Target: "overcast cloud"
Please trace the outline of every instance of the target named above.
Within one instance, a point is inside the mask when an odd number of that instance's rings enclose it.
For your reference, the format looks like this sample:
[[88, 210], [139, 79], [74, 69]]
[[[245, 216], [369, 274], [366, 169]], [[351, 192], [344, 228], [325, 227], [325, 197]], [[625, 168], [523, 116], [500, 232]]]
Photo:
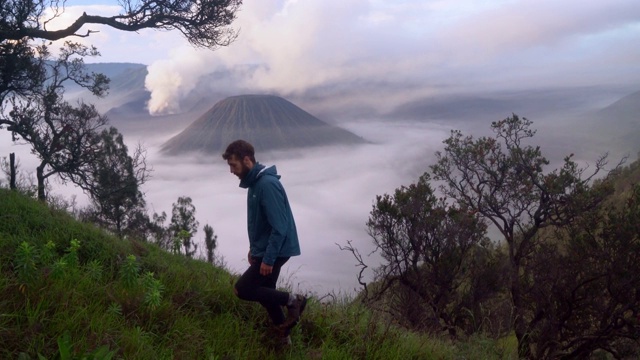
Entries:
[[185, 45], [176, 47], [166, 58], [151, 64], [147, 87], [154, 92], [150, 108], [154, 112], [170, 111], [199, 76], [219, 67], [226, 68], [242, 64], [265, 65], [242, 80], [253, 88], [288, 94], [305, 91], [311, 88], [348, 83], [385, 83], [406, 86], [411, 90], [398, 92], [395, 86], [396, 101], [390, 104], [371, 99], [373, 105], [390, 107], [402, 101], [435, 93], [543, 86], [578, 85], [638, 80], [640, 51], [636, 45], [640, 37], [640, 3], [629, 0], [586, 2], [580, 1], [486, 1], [480, 4], [476, 1], [404, 1], [396, 2], [353, 0], [309, 0], [305, 1], [270, 1], [246, 3], [236, 23], [241, 35], [233, 45], [214, 52], [194, 49]]
[[[180, 102], [193, 88], [200, 77], [218, 69], [226, 69], [248, 64], [261, 65], [255, 71], [246, 73], [232, 84], [210, 84], [214, 86], [250, 87], [256, 91], [294, 94], [317, 88], [349, 84], [370, 91], [372, 84], [389, 84], [393, 90], [383, 96], [385, 101], [375, 98], [359, 99], [384, 110], [405, 101], [435, 93], [502, 89], [622, 83], [637, 83], [640, 76], [640, 2], [633, 0], [582, 1], [578, 0], [500, 0], [488, 1], [466, 0], [429, 1], [419, 0], [390, 1], [374, 0], [263, 0], [244, 2], [234, 26], [239, 32], [239, 37], [231, 46], [213, 51], [193, 48], [175, 32], [142, 31], [134, 35], [96, 26], [101, 32], [82, 40], [95, 44], [104, 55], [97, 61], [140, 62], [150, 65], [147, 86], [153, 92], [149, 110], [155, 113], [180, 111]], [[71, 0], [65, 17], [59, 20], [66, 23], [81, 11], [99, 14], [115, 14], [117, 7], [101, 5], [72, 6], [88, 0]]]

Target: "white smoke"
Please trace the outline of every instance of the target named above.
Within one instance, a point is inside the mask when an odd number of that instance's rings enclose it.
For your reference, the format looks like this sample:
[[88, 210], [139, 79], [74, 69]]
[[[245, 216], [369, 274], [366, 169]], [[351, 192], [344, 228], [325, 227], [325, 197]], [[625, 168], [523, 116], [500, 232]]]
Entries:
[[150, 67], [147, 87], [153, 94], [150, 112], [158, 113], [178, 111], [181, 99], [192, 89], [197, 79], [218, 69], [247, 65], [260, 65], [232, 84], [228, 90], [250, 88], [255, 91], [276, 92], [283, 95], [299, 93], [312, 89], [326, 89], [347, 84], [354, 90], [349, 94], [366, 98], [367, 106], [388, 108], [416, 96], [416, 91], [426, 94], [444, 90], [451, 92], [492, 88], [497, 89], [559, 85], [592, 85], [596, 83], [618, 81], [639, 82], [640, 65], [629, 60], [640, 57], [640, 51], [635, 45], [640, 37], [640, 3], [635, 0], [614, 0], [586, 5], [581, 1], [524, 0], [479, 3], [471, 0], [460, 0], [428, 2], [415, 0], [392, 2], [376, 0], [308, 0], [302, 1], [265, 0], [244, 3], [232, 27], [240, 30], [238, 40], [229, 46], [211, 52], [186, 47], [172, 53], [170, 58]]
[[151, 97], [148, 104], [150, 114], [172, 114], [180, 112], [180, 102], [196, 86], [198, 79], [206, 68], [203, 57], [191, 56], [181, 57], [177, 54], [179, 61], [173, 60], [164, 60], [156, 61], [148, 67], [148, 75], [145, 80], [145, 86], [151, 93]]

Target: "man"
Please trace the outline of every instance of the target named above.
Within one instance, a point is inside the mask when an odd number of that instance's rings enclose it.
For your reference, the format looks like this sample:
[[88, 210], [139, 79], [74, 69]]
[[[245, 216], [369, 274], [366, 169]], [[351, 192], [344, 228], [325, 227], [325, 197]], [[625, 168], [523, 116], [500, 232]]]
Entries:
[[[250, 249], [248, 255], [249, 267], [236, 283], [234, 289], [237, 296], [243, 300], [259, 302], [267, 311], [273, 323], [278, 329], [284, 344], [288, 345], [292, 342], [289, 335], [291, 329], [298, 323], [300, 316], [306, 307], [307, 297], [277, 290], [276, 285], [281, 268], [291, 256], [301, 255], [295, 223], [288, 199], [275, 166], [267, 167], [255, 161], [253, 145], [243, 140], [237, 140], [229, 144], [222, 157], [227, 161], [231, 172], [240, 179], [240, 187], [248, 189], [247, 204], [247, 218]], [[282, 307], [287, 306], [287, 318], [285, 318]]]

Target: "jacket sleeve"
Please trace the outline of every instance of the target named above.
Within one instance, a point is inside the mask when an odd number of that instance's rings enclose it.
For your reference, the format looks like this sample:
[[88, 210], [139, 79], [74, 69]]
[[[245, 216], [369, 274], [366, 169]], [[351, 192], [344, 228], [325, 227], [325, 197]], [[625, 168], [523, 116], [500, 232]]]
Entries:
[[283, 186], [277, 180], [267, 181], [264, 187], [260, 205], [262, 206], [266, 214], [266, 218], [271, 228], [271, 232], [268, 241], [267, 247], [263, 258], [263, 262], [268, 265], [273, 265], [284, 243], [288, 229], [289, 223], [286, 207], [286, 199]]

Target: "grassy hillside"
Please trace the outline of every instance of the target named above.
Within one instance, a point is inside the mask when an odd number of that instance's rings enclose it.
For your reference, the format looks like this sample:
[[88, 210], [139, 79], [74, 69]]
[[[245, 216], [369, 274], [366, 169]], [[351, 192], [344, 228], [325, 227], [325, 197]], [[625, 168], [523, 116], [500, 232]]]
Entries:
[[79, 223], [64, 212], [53, 210], [38, 202], [11, 191], [0, 189], [0, 339], [0, 359], [11, 359], [299, 359], [513, 359], [513, 345], [479, 337], [456, 343], [406, 332], [383, 322], [361, 307], [342, 298], [327, 304], [312, 299], [299, 326], [292, 332], [293, 348], [279, 350], [269, 336], [271, 332], [267, 317], [259, 305], [238, 300], [232, 293], [233, 274], [204, 262], [168, 253], [151, 244], [117, 239], [88, 224]]
[[615, 178], [614, 185], [614, 193], [611, 197], [610, 202], [622, 205], [626, 199], [631, 195], [633, 187], [637, 184], [640, 184], [640, 152], [630, 163], [622, 167]]

